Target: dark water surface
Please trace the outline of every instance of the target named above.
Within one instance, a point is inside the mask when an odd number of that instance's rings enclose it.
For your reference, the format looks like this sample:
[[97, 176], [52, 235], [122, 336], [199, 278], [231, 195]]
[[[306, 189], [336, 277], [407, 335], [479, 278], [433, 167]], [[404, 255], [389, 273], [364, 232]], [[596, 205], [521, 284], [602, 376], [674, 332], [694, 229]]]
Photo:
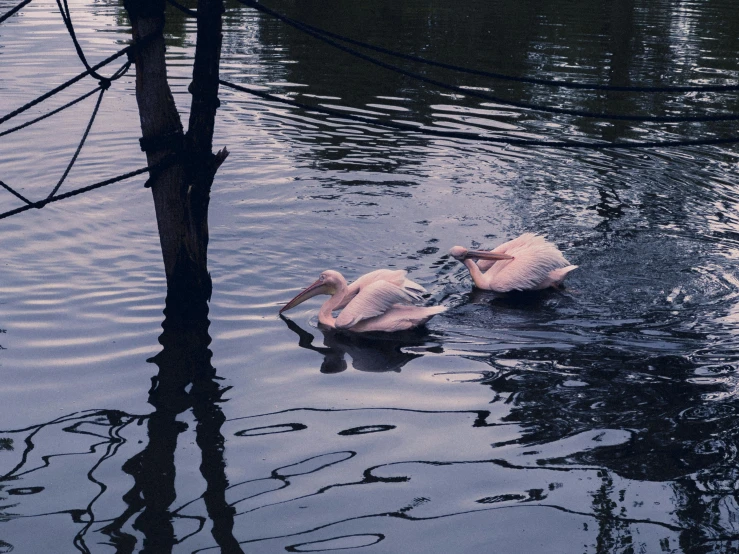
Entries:
[[[210, 270], [215, 281], [209, 319], [194, 333], [162, 332], [165, 285], [152, 202], [143, 177], [0, 221], [0, 500], [0, 552], [261, 552], [476, 553], [727, 553], [739, 550], [738, 446], [739, 220], [736, 146], [622, 151], [569, 151], [499, 146], [389, 130], [296, 109], [222, 89], [214, 144], [233, 152], [216, 177], [211, 204]], [[382, 46], [452, 64], [524, 76], [617, 85], [722, 84], [739, 80], [739, 8], [733, 0], [673, 1], [321, 1], [270, 3], [297, 19]], [[712, 137], [735, 133], [736, 123], [609, 122], [527, 111], [437, 88], [354, 58], [250, 9], [227, 5], [222, 77], [314, 105], [440, 128], [509, 137], [622, 141]], [[279, 319], [278, 308], [325, 269], [341, 270], [348, 279], [381, 267], [404, 268], [450, 311], [433, 319], [427, 332], [385, 337], [325, 335], [314, 325], [319, 301], [308, 302]], [[0, 27], [0, 116], [82, 71], [53, 0], [36, 0]], [[545, 234], [578, 266], [564, 291], [504, 297], [472, 290], [467, 271], [445, 254], [453, 244], [491, 247], [526, 230]], [[735, 113], [736, 93], [633, 94], [567, 90], [497, 81], [382, 57], [427, 77], [513, 100], [566, 108], [646, 115]], [[94, 98], [21, 132], [0, 138], [0, 178], [29, 198], [40, 199], [53, 188], [75, 148], [94, 104]], [[143, 166], [132, 71], [105, 94], [98, 121], [62, 192]], [[91, 61], [99, 61], [122, 47], [130, 32], [117, 2], [79, 1], [70, 3], [80, 40]], [[179, 109], [186, 114], [195, 25], [168, 10], [170, 80]], [[217, 368], [210, 378], [181, 390], [177, 369], [193, 360]], [[41, 114], [95, 86], [85, 80], [0, 129]], [[0, 190], [0, 212], [20, 206], [20, 200]], [[16, 2], [0, 0], [3, 13]]]

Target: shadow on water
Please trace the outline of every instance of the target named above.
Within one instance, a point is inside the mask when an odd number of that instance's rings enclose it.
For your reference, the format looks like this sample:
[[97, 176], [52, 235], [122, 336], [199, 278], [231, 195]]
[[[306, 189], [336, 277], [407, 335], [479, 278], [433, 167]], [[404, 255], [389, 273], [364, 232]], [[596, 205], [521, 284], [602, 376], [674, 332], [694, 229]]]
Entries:
[[162, 553], [171, 551], [176, 543], [171, 506], [177, 496], [175, 484], [176, 471], [175, 455], [180, 435], [188, 426], [176, 418], [189, 409], [196, 420], [195, 439], [201, 454], [200, 471], [207, 487], [202, 496], [214, 539], [223, 552], [242, 552], [233, 535], [233, 518], [235, 510], [225, 502], [225, 493], [228, 483], [225, 473], [224, 440], [220, 430], [225, 418], [219, 405], [226, 390], [219, 385], [211, 359], [208, 312], [207, 304], [194, 305], [189, 298], [179, 298], [171, 293], [167, 296], [162, 334], [159, 340], [163, 349], [149, 361], [157, 365], [159, 372], [152, 380], [149, 401], [155, 409], [147, 421], [148, 446], [125, 462], [122, 469], [134, 478], [134, 486], [122, 496], [128, 507], [125, 512], [103, 528], [102, 532], [109, 536], [112, 544], [122, 547], [134, 538], [121, 533], [121, 528], [133, 514], [138, 514], [132, 526], [144, 535], [142, 552]]
[[[689, 357], [612, 348], [606, 345], [582, 345], [569, 351], [539, 350], [511, 350], [490, 360], [497, 371], [481, 381], [495, 391], [496, 398], [511, 408], [502, 420], [522, 427], [521, 438], [492, 444], [494, 451], [517, 445], [522, 448], [514, 463], [533, 468], [559, 468], [572, 476], [585, 468], [601, 468], [589, 478], [601, 484], [591, 491], [592, 512], [599, 523], [597, 552], [632, 552], [629, 547], [645, 540], [628, 520], [652, 508], [664, 515], [649, 514], [645, 519], [661, 521], [680, 530], [677, 538], [678, 552], [733, 552], [737, 541], [735, 486], [739, 426], [732, 422], [739, 406], [729, 387], [719, 380], [699, 379], [700, 366]], [[663, 492], [646, 490], [659, 486]]]
[[[734, 398], [705, 402], [706, 395], [724, 390], [720, 384], [700, 385], [693, 380], [698, 365], [684, 356], [625, 351], [605, 345], [585, 344], [569, 350], [514, 348], [480, 359], [480, 385], [494, 392], [485, 410], [455, 410], [372, 407], [351, 409], [297, 408], [227, 419], [221, 408], [225, 391], [212, 367], [207, 305], [197, 309], [167, 300], [160, 352], [150, 360], [159, 368], [148, 397], [154, 411], [144, 417], [105, 409], [71, 414], [31, 428], [1, 432], [0, 449], [18, 461], [3, 474], [1, 521], [21, 526], [63, 515], [77, 531], [72, 542], [79, 552], [95, 552], [100, 540], [121, 552], [165, 552], [322, 551], [375, 545], [379, 552], [398, 552], [398, 545], [411, 544], [410, 552], [475, 552], [489, 542], [491, 527], [502, 552], [533, 552], [544, 535], [553, 537], [552, 552], [570, 552], [574, 533], [599, 554], [636, 552], [633, 545], [664, 552], [730, 552], [739, 534], [731, 517], [735, 500], [737, 426], [727, 423], [738, 413]], [[315, 336], [284, 317], [285, 325], [298, 336], [299, 346], [323, 355], [322, 371], [343, 371], [350, 363], [361, 371], [393, 372], [428, 353], [449, 355], [425, 333], [404, 336], [366, 337], [323, 331], [324, 346], [314, 346]], [[499, 297], [473, 292], [464, 308], [539, 313], [560, 292]], [[177, 454], [184, 449], [198, 456], [204, 493], [182, 483], [191, 476]], [[227, 478], [226, 442], [231, 460], [237, 460], [239, 479]], [[82, 499], [74, 492], [82, 483], [97, 488]], [[121, 489], [120, 469], [133, 480]], [[196, 423], [193, 433], [184, 420], [189, 413]]]
[[347, 354], [351, 359], [352, 367], [360, 371], [377, 372], [400, 371], [402, 367], [412, 360], [423, 356], [418, 353], [405, 351], [404, 348], [422, 348], [428, 352], [439, 351], [440, 347], [432, 339], [426, 328], [399, 333], [376, 333], [360, 334], [348, 333], [326, 328], [317, 329], [323, 336], [323, 347], [312, 345], [316, 337], [285, 316], [279, 316], [291, 331], [299, 336], [298, 347], [317, 352], [324, 356], [320, 371], [324, 373], [338, 373], [348, 369]]
[[[732, 73], [733, 62], [724, 67], [719, 59], [702, 59], [716, 41], [733, 51], [737, 38], [717, 24], [711, 9], [693, 8], [691, 1], [679, 6], [664, 0], [652, 2], [574, 2], [568, 5], [472, 0], [462, 8], [434, 0], [368, 5], [331, 1], [281, 6], [288, 16], [348, 37], [357, 38], [388, 49], [479, 70], [494, 68], [505, 74], [578, 81], [593, 81], [616, 86], [676, 82]], [[609, 141], [659, 134], [659, 129], [621, 121], [578, 120], [516, 109], [494, 102], [483, 102], [435, 87], [410, 87], [406, 76], [357, 59], [264, 15], [256, 18], [259, 40], [269, 54], [263, 61], [270, 85], [284, 85], [286, 91], [309, 102], [387, 119], [409, 119], [442, 128], [531, 138], [531, 131], [545, 135], [556, 128], [562, 136], [599, 136]], [[723, 109], [722, 101], [711, 106], [702, 95], [663, 96], [626, 94], [619, 92], [600, 93], [536, 86], [459, 73], [378, 55], [382, 61], [450, 84], [488, 92], [498, 97], [541, 104], [639, 114], [654, 114], [675, 109], [691, 112]], [[428, 140], [368, 128], [335, 118], [329, 121], [311, 116], [297, 120], [301, 128], [286, 131], [297, 141], [314, 143], [309, 155], [327, 168], [366, 167], [393, 169], [398, 164], [412, 166], [423, 162], [414, 152], [422, 152]], [[726, 20], [726, 27], [737, 21], [737, 13], [720, 0], [709, 2]], [[696, 128], [688, 124], [670, 128], [695, 137]], [[387, 32], [387, 21], [391, 21], [404, 32]], [[402, 148], [380, 149], [389, 142], [400, 144]], [[573, 38], [562, 44], [563, 29]], [[597, 35], [595, 40], [580, 39], [591, 34]], [[720, 124], [729, 133], [733, 127]]]
[[[150, 415], [139, 416], [108, 410], [95, 410], [67, 415], [43, 424], [6, 433], [25, 433], [24, 448], [17, 464], [3, 475], [0, 482], [11, 483], [42, 470], [52, 470], [64, 457], [97, 456], [97, 460], [87, 472], [87, 481], [100, 489], [85, 507], [32, 514], [14, 513], [18, 503], [5, 503], [1, 517], [5, 521], [21, 518], [40, 518], [56, 514], [68, 514], [78, 529], [72, 543], [79, 552], [93, 552], [100, 532], [118, 552], [169, 553], [186, 537], [179, 536], [174, 526], [179, 519], [196, 520], [198, 532], [209, 522], [211, 535], [222, 552], [236, 553], [243, 552], [233, 534], [235, 509], [225, 501], [225, 492], [229, 485], [225, 474], [224, 439], [221, 429], [225, 418], [220, 406], [227, 388], [221, 387], [211, 360], [208, 312], [207, 303], [195, 307], [189, 299], [179, 300], [167, 296], [162, 334], [159, 339], [163, 349], [148, 361], [157, 365], [158, 373], [153, 379], [148, 401], [155, 409]], [[193, 517], [180, 516], [172, 506], [177, 497], [175, 453], [183, 448], [182, 436], [189, 426], [180, 417], [190, 411], [196, 423], [194, 435], [200, 456], [200, 471], [206, 490], [201, 494], [206, 513]], [[123, 458], [132, 444], [125, 437], [132, 427], [144, 427], [146, 446], [123, 462], [121, 470], [133, 478], [133, 485], [120, 496], [125, 508], [117, 515], [103, 517], [97, 512], [110, 513], [106, 503], [115, 503], [106, 492], [114, 485], [98, 475], [111, 460]], [[70, 434], [99, 440], [86, 451], [64, 451], [40, 456], [35, 452], [36, 446], [49, 447], [44, 432], [61, 433], [68, 438], [62, 450], [76, 446]], [[0, 489], [5, 499], [43, 493], [49, 486], [13, 488], [3, 484]], [[70, 492], [62, 493], [57, 482], [43, 499], [50, 504], [64, 503]], [[14, 451], [14, 438], [5, 437], [0, 440], [0, 450]], [[61, 470], [67, 480], [71, 475]]]

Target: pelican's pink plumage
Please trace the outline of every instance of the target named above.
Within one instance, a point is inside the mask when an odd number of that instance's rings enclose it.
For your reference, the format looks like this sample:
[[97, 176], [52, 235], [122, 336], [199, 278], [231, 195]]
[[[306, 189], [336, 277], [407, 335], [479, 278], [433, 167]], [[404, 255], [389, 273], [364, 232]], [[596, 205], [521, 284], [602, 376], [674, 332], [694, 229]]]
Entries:
[[[458, 245], [449, 250], [453, 257], [466, 265], [477, 288], [501, 292], [532, 290], [539, 290], [560, 285], [569, 272], [579, 267], [570, 264], [556, 246], [540, 236], [532, 233], [526, 233], [489, 251], [470, 251]], [[473, 259], [479, 260], [476, 264]]]
[[[281, 309], [281, 313], [316, 295], [325, 294], [330, 295], [319, 311], [319, 323], [331, 328], [356, 332], [382, 331], [387, 332], [407, 330], [424, 324], [435, 315], [446, 310], [444, 306], [422, 307], [413, 304], [424, 290], [421, 286], [405, 278], [405, 271], [378, 270], [365, 275], [348, 286], [342, 274], [336, 271], [328, 270], [321, 273], [318, 280], [301, 292]], [[338, 317], [334, 318], [333, 311], [342, 309]]]
[[411, 280], [406, 278], [407, 271], [401, 270], [379, 269], [368, 273], [361, 276], [348, 285], [346, 294], [343, 300], [335, 309], [343, 309], [361, 290], [378, 281], [387, 281], [403, 289], [411, 295], [420, 299], [420, 295], [426, 292], [425, 288]]

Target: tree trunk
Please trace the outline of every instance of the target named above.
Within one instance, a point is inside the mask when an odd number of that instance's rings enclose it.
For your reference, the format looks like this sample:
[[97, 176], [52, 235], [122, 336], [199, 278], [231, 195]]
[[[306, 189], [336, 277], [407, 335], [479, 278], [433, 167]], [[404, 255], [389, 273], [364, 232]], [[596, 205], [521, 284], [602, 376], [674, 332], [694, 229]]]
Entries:
[[[215, 381], [215, 368], [210, 364], [208, 306], [213, 284], [207, 270], [208, 212], [210, 192], [216, 171], [228, 154], [226, 147], [214, 155], [211, 149], [218, 98], [218, 87], [223, 0], [199, 0], [196, 51], [190, 91], [193, 95], [188, 132], [186, 136], [166, 78], [165, 44], [163, 34], [165, 0], [123, 0], [131, 21], [134, 41], [155, 35], [135, 52], [136, 92], [142, 131], [141, 147], [146, 152], [167, 281], [166, 316], [160, 341], [164, 349], [152, 359], [159, 367], [159, 375], [149, 401], [157, 408], [149, 421], [149, 445], [127, 465], [137, 483], [125, 499], [135, 511], [145, 506], [135, 525], [145, 533], [144, 549], [148, 552], [171, 552], [175, 543], [170, 506], [175, 497], [174, 478], [174, 454], [179, 433], [176, 415], [191, 407], [197, 420], [196, 440], [202, 452], [201, 472], [207, 485], [203, 498], [213, 524], [212, 533], [222, 552], [244, 553], [233, 534], [235, 508], [226, 502], [226, 491], [229, 484], [225, 474], [224, 438], [220, 430], [225, 418], [218, 404], [224, 391]], [[160, 457], [166, 462], [162, 468], [155, 467]]]
[[163, 33], [165, 0], [125, 0], [124, 5], [130, 17], [134, 41], [155, 35], [133, 54], [136, 67], [136, 94], [142, 130], [141, 148], [146, 152], [149, 168], [162, 164], [161, 168], [152, 170], [150, 178], [168, 288], [168, 296], [175, 301], [170, 304], [187, 313], [188, 305], [211, 299], [212, 283], [207, 268], [208, 224], [208, 210], [211, 188], [216, 171], [229, 153], [225, 148], [216, 155], [211, 152], [216, 109], [218, 105], [218, 82], [221, 42], [221, 16], [223, 12], [223, 0], [198, 0], [198, 28], [193, 80], [190, 89], [193, 95], [189, 130], [186, 136], [168, 83]]

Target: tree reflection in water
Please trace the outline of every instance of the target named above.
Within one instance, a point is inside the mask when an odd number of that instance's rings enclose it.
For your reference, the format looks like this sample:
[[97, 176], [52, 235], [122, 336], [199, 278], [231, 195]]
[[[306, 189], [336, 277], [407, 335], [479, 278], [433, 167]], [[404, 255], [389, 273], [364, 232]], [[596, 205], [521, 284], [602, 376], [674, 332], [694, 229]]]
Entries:
[[[149, 401], [155, 409], [150, 415], [137, 416], [109, 410], [97, 410], [68, 415], [38, 426], [6, 433], [25, 434], [25, 448], [18, 463], [3, 475], [2, 482], [18, 480], [38, 471], [52, 468], [59, 458], [70, 456], [75, 457], [91, 454], [99, 457], [86, 474], [87, 480], [99, 488], [86, 507], [22, 515], [13, 513], [14, 504], [4, 506], [6, 519], [21, 517], [37, 518], [67, 513], [80, 528], [72, 542], [80, 552], [89, 552], [90, 531], [102, 533], [118, 552], [167, 553], [190, 535], [198, 533], [210, 522], [212, 537], [223, 552], [243, 552], [233, 534], [235, 508], [226, 503], [225, 497], [228, 481], [225, 474], [224, 438], [220, 430], [225, 418], [219, 405], [226, 390], [219, 385], [211, 360], [208, 312], [207, 304], [195, 306], [187, 300], [178, 301], [169, 295], [166, 302], [160, 353], [149, 360], [158, 366], [158, 374], [152, 380]], [[200, 472], [205, 482], [205, 492], [201, 495], [207, 515], [184, 516], [171, 507], [177, 497], [175, 453], [180, 435], [189, 427], [177, 417], [190, 409], [196, 421], [195, 438], [201, 457]], [[97, 475], [106, 461], [128, 451], [123, 432], [129, 425], [146, 423], [146, 447], [123, 462], [122, 470], [133, 478], [133, 486], [121, 496], [126, 508], [117, 515], [101, 518], [99, 513], [108, 513], [111, 499], [106, 493], [120, 478], [116, 477], [109, 483]], [[44, 441], [44, 431], [65, 434], [64, 445], [75, 442], [67, 438], [71, 434], [93, 437], [97, 442], [87, 445], [88, 451], [61, 452], [48, 455], [34, 456], [37, 440], [47, 448], [57, 441]], [[177, 536], [174, 521], [190, 518], [196, 522], [196, 530], [184, 536]], [[48, 495], [52, 503], [62, 503], [70, 494]], [[45, 487], [35, 487], [26, 494], [41, 493]], [[13, 439], [5, 438], [3, 443], [12, 449]], [[81, 486], [75, 475], [63, 474]], [[135, 532], [142, 534], [141, 545], [137, 546], [139, 540]], [[104, 495], [106, 502], [99, 502]]]
[[[156, 408], [147, 421], [149, 442], [143, 450], [124, 463], [123, 470], [134, 478], [134, 485], [123, 497], [128, 506], [127, 510], [103, 529], [114, 545], [127, 549], [133, 538], [121, 532], [121, 528], [134, 514], [138, 514], [132, 526], [144, 535], [142, 552], [162, 553], [171, 551], [177, 540], [172, 523], [173, 517], [181, 517], [173, 513], [170, 508], [176, 497], [175, 478], [176, 474], [175, 455], [179, 435], [188, 427], [176, 418], [190, 408], [196, 420], [196, 441], [201, 453], [200, 472], [206, 483], [206, 489], [202, 496], [212, 528], [210, 533], [224, 552], [242, 552], [233, 535], [233, 518], [235, 510], [225, 502], [225, 493], [228, 483], [225, 473], [224, 440], [220, 430], [225, 418], [219, 404], [225, 391], [216, 381], [216, 372], [211, 362], [208, 310], [207, 304], [195, 305], [187, 298], [182, 299], [170, 293], [167, 297], [163, 330], [160, 340], [163, 348], [151, 361], [158, 365], [159, 372], [153, 380], [148, 401]], [[204, 518], [199, 517], [200, 529], [205, 523]]]
[[[488, 357], [480, 384], [495, 391], [488, 410], [428, 410], [374, 407], [350, 409], [296, 408], [226, 420], [221, 408], [224, 392], [212, 367], [207, 311], [183, 313], [169, 301], [161, 338], [162, 351], [151, 360], [159, 367], [149, 395], [154, 411], [144, 417], [106, 409], [71, 414], [38, 426], [1, 433], [0, 447], [16, 461], [3, 471], [3, 522], [16, 524], [46, 522], [63, 515], [77, 532], [72, 542], [79, 552], [94, 552], [101, 539], [119, 552], [270, 551], [333, 550], [375, 545], [382, 552], [396, 552], [400, 545], [414, 545], [408, 552], [468, 552], [489, 540], [493, 530], [501, 551], [535, 552], [538, 539], [552, 535], [552, 551], [566, 552], [576, 535], [589, 552], [728, 552], [735, 546], [735, 429], [726, 423], [735, 413], [735, 401], [701, 402], [706, 389], [690, 383], [696, 367], [681, 357], [655, 353], [646, 373], [642, 357], [589, 344], [567, 352], [511, 350]], [[314, 336], [287, 319], [284, 323], [299, 336], [299, 345], [324, 355], [323, 369], [348, 367], [347, 353], [357, 370], [394, 371], [433, 347], [427, 334], [398, 338], [356, 337], [324, 332], [324, 347], [313, 346]], [[189, 475], [175, 454], [189, 431], [182, 417], [190, 411], [195, 419], [194, 436], [200, 465], [205, 491], [193, 493], [179, 481]], [[231, 459], [238, 459], [241, 478], [230, 483], [226, 475], [225, 436]], [[120, 489], [122, 480], [116, 460], [133, 483]], [[485, 310], [490, 297], [472, 297]], [[580, 370], [567, 371], [574, 362]]]

